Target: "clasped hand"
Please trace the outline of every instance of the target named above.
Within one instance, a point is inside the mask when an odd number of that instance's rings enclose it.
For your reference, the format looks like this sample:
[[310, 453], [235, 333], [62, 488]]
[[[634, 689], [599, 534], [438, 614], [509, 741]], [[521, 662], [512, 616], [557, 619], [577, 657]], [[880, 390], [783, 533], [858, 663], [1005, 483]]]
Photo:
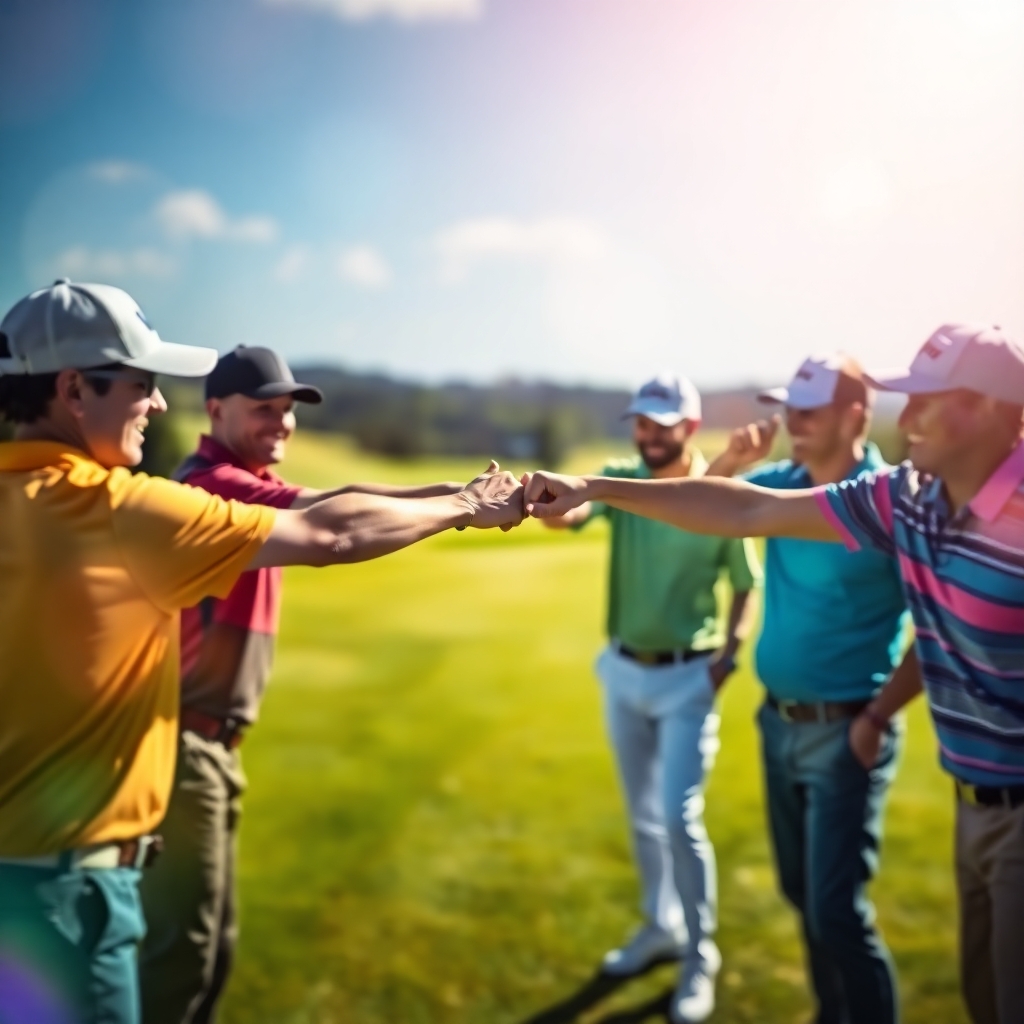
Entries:
[[492, 461], [487, 470], [468, 484], [457, 495], [465, 504], [472, 517], [469, 524], [477, 528], [500, 528], [507, 531], [520, 524], [527, 515], [537, 518], [553, 518], [564, 514], [587, 500], [586, 479], [542, 471], [524, 474], [519, 481], [509, 472], [500, 470], [497, 462]]

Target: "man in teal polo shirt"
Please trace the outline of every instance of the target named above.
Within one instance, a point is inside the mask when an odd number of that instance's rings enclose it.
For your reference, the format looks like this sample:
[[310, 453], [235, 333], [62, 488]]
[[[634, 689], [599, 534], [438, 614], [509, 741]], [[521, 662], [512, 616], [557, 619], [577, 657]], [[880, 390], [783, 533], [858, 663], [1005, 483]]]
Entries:
[[[660, 960], [685, 959], [670, 1011], [673, 1022], [705, 1021], [714, 1008], [714, 980], [722, 961], [713, 937], [717, 924], [717, 891], [714, 852], [703, 821], [705, 777], [717, 753], [719, 717], [714, 710], [715, 693], [735, 667], [735, 654], [748, 626], [748, 596], [759, 579], [760, 568], [750, 542], [700, 536], [591, 502], [558, 519], [544, 519], [548, 526], [580, 528], [601, 515], [611, 521], [611, 545], [608, 626], [609, 643], [596, 665], [604, 686], [607, 722], [628, 806], [642, 889], [641, 909], [647, 922], [626, 945], [605, 955], [603, 972], [618, 976], [636, 975]], [[607, 465], [603, 475], [641, 479], [704, 475], [708, 465], [690, 440], [700, 421], [700, 398], [690, 381], [664, 374], [642, 386], [628, 409], [639, 456]], [[733, 594], [727, 628], [720, 627], [714, 586], [722, 574], [731, 582]]]
[[[901, 734], [886, 727], [878, 760], [865, 768], [851, 752], [848, 737], [851, 722], [889, 678], [900, 656], [905, 601], [895, 560], [872, 550], [849, 552], [840, 544], [771, 537], [767, 542], [764, 623], [756, 651], [756, 668], [768, 694], [757, 718], [761, 727], [769, 821], [782, 891], [801, 916], [811, 977], [820, 1008], [815, 1024], [895, 1024], [899, 1011], [891, 957], [876, 927], [865, 887], [877, 869], [885, 799], [896, 770]], [[805, 361], [789, 386], [762, 393], [762, 401], [784, 403], [794, 460], [767, 465], [746, 476], [747, 481], [771, 489], [800, 489], [854, 478], [886, 467], [876, 447], [866, 442], [872, 397], [855, 362], [840, 355]], [[739, 430], [712, 469], [718, 475], [730, 475], [759, 458], [766, 446], [761, 425]], [[914, 661], [904, 671], [917, 671]]]

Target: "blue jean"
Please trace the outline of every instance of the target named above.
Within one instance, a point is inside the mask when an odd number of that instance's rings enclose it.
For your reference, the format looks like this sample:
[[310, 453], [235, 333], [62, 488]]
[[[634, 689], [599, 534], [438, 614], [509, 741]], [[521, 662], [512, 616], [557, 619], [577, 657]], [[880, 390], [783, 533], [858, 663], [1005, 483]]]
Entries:
[[136, 1024], [140, 1021], [137, 949], [145, 931], [138, 891], [139, 871], [130, 868], [61, 870], [0, 863], [0, 1023], [5, 1024]]
[[646, 919], [668, 930], [686, 929], [687, 953], [696, 958], [701, 939], [712, 936], [717, 928], [717, 885], [715, 855], [703, 819], [705, 778], [717, 755], [719, 718], [714, 712], [714, 694], [705, 657], [684, 664], [650, 667], [625, 659], [611, 646], [598, 659], [597, 671], [604, 684], [607, 723], [627, 803], [641, 883], [641, 909]]
[[801, 915], [811, 979], [819, 1005], [818, 1024], [894, 1024], [898, 1019], [898, 996], [892, 958], [874, 924], [874, 910], [866, 889], [878, 866], [885, 800], [896, 771], [903, 732], [886, 733], [878, 763], [868, 772], [855, 758], [848, 744], [849, 719], [828, 723], [788, 723], [766, 703], [758, 716], [762, 739], [769, 822], [782, 892]]

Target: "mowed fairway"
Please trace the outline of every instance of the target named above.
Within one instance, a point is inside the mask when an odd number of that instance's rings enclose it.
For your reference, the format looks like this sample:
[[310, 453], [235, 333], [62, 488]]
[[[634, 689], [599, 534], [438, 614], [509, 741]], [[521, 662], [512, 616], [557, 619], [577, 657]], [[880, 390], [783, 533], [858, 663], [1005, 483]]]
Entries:
[[[377, 562], [328, 570], [289, 570], [278, 659], [262, 720], [243, 748], [251, 786], [244, 817], [241, 860], [242, 940], [224, 1015], [229, 1024], [411, 1024], [454, 1021], [515, 1024], [568, 996], [590, 978], [600, 954], [635, 924], [637, 892], [620, 797], [602, 727], [599, 694], [590, 666], [602, 642], [606, 536], [601, 526], [567, 538], [530, 523], [512, 534], [451, 533]], [[765, 833], [756, 737], [752, 721], [761, 690], [746, 668], [731, 680], [722, 702], [722, 748], [708, 794], [708, 825], [719, 855], [723, 973], [716, 1021], [804, 1022], [811, 1014], [793, 917], [777, 896]], [[898, 961], [906, 1022], [941, 1024], [964, 1021], [957, 991], [951, 840], [951, 785], [937, 770], [931, 727], [920, 701], [910, 716], [908, 749], [890, 806], [881, 877], [874, 889], [882, 925]], [[471, 462], [383, 463], [355, 455], [344, 442], [299, 436], [286, 469], [289, 478], [318, 486], [368, 477], [405, 481], [466, 477], [479, 468]], [[660, 1020], [639, 1009], [672, 986], [671, 967], [622, 988], [580, 1016], [584, 1022]], [[583, 468], [600, 463], [601, 451], [574, 459]]]

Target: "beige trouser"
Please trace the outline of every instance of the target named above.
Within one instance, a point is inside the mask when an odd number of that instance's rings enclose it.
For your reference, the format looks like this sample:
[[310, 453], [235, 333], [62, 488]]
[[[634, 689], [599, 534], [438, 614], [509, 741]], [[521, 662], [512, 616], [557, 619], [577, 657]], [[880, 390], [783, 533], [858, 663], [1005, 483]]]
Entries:
[[974, 1024], [1024, 1024], [1024, 805], [1014, 808], [975, 806], [958, 800], [956, 828], [956, 869], [961, 918], [960, 942], [961, 982], [967, 1007]]
[[239, 753], [187, 730], [180, 737], [175, 780], [167, 815], [159, 830], [165, 841], [164, 851], [142, 880], [141, 893], [148, 931], [139, 956], [143, 1024], [208, 1024], [215, 1019], [217, 1003], [227, 981], [237, 937], [235, 902], [235, 867], [241, 799], [245, 784]]

